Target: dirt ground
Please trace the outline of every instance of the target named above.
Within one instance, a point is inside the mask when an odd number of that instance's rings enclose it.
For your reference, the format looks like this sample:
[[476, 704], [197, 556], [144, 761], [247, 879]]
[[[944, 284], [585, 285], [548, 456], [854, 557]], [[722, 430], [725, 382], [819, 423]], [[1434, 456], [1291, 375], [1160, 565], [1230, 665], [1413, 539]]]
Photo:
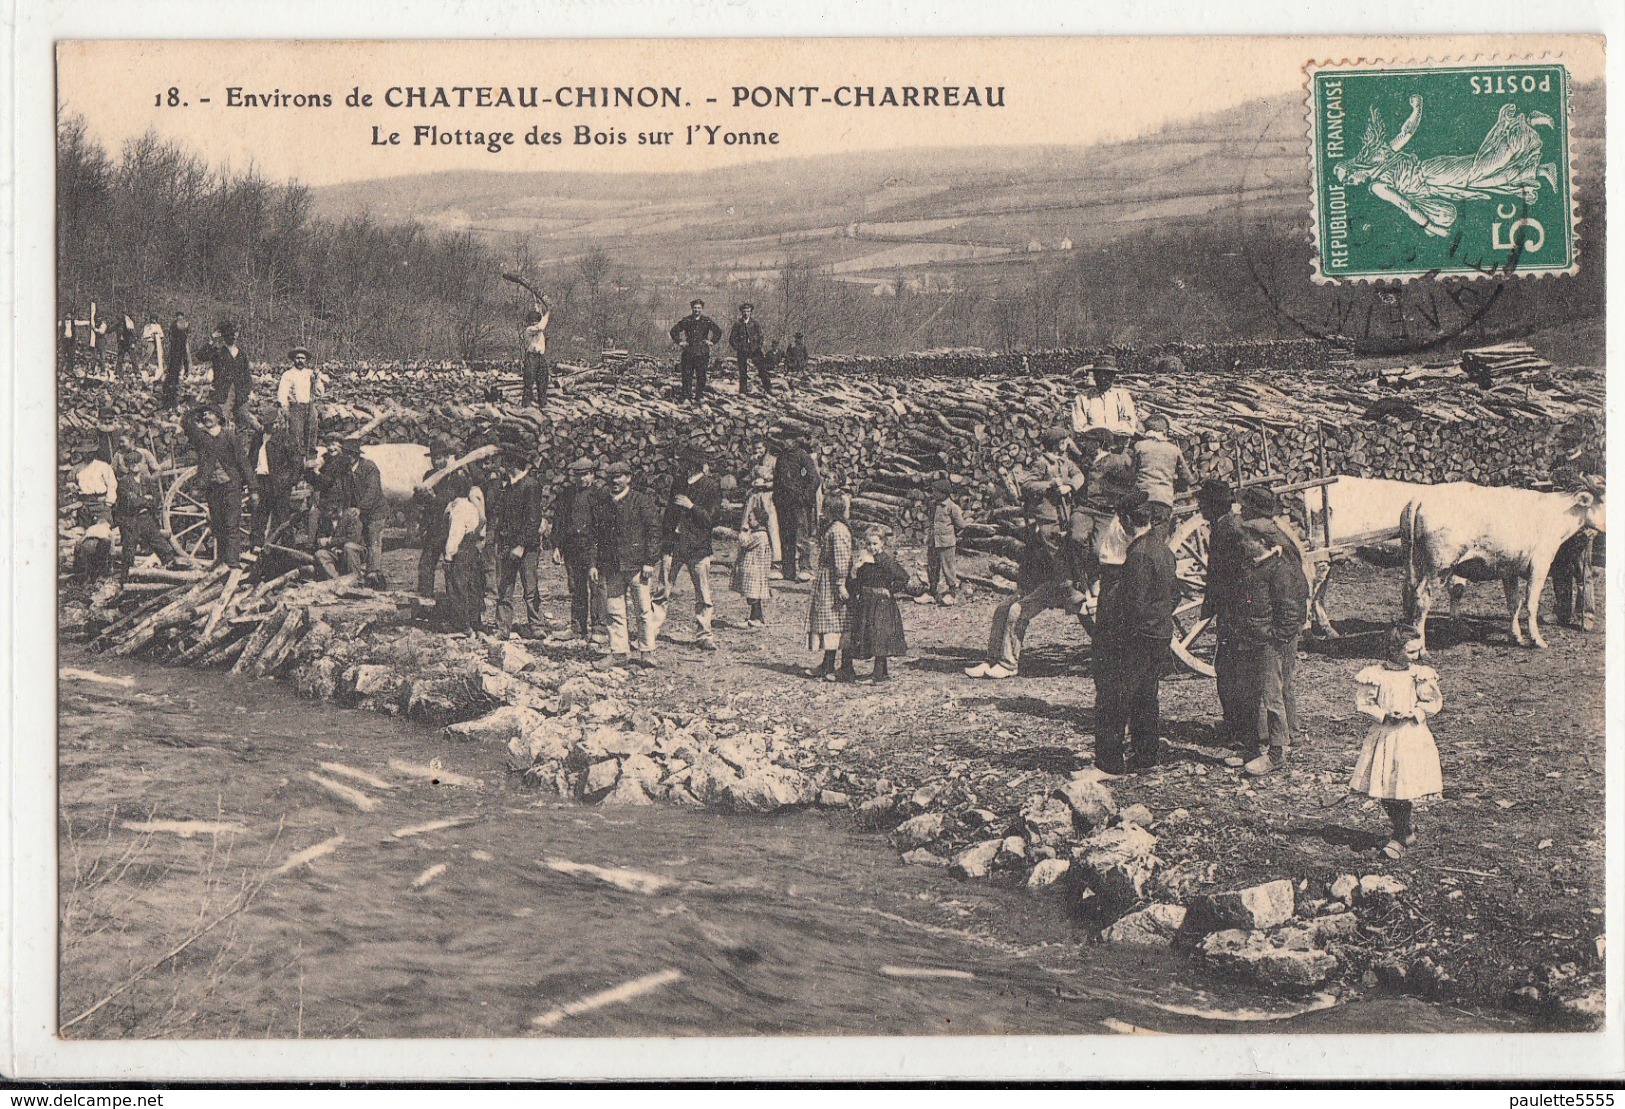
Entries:
[[[1444, 797], [1417, 814], [1421, 844], [1398, 862], [1381, 855], [1389, 827], [1378, 805], [1345, 789], [1366, 728], [1354, 707], [1354, 672], [1380, 657], [1386, 631], [1399, 614], [1401, 573], [1351, 559], [1336, 566], [1328, 608], [1343, 637], [1303, 642], [1296, 679], [1301, 739], [1285, 771], [1255, 782], [1223, 764], [1228, 751], [1206, 746], [1219, 709], [1212, 680], [1172, 672], [1162, 685], [1164, 766], [1111, 784], [1121, 806], [1144, 802], [1158, 819], [1183, 808], [1191, 819], [1158, 831], [1164, 862], [1225, 888], [1285, 877], [1309, 883], [1300, 897], [1318, 897], [1338, 874], [1390, 874], [1408, 886], [1371, 951], [1364, 983], [1499, 1004], [1526, 985], [1562, 993], [1601, 970], [1600, 939], [1604, 930], [1604, 636], [1556, 625], [1545, 597], [1547, 651], [1511, 646], [1502, 591], [1497, 583], [1470, 587], [1457, 622], [1437, 615], [1430, 625], [1430, 647], [1444, 690], [1444, 710], [1432, 724], [1443, 764]], [[969, 680], [961, 670], [983, 657], [996, 593], [967, 593], [957, 608], [904, 604], [911, 654], [888, 687], [860, 687], [808, 681], [801, 671], [818, 660], [805, 646], [807, 584], [777, 582], [766, 630], [743, 627], [744, 604], [716, 568], [720, 652], [710, 655], [693, 648], [688, 583], [680, 582], [656, 669], [632, 678], [656, 703], [693, 708], [728, 702], [745, 718], [814, 730], [834, 742], [857, 802], [882, 778], [900, 787], [949, 782], [1004, 819], [1092, 756], [1094, 694], [1086, 636], [1075, 620], [1053, 612], [1033, 621], [1019, 679]], [[562, 620], [567, 612], [559, 576], [546, 575], [547, 610]], [[1416, 975], [1415, 959], [1430, 959], [1450, 976]], [[905, 550], [905, 563], [923, 580], [923, 554]]]
[[[1153, 812], [1165, 867], [1218, 889], [1289, 877], [1312, 899], [1338, 874], [1391, 874], [1409, 887], [1390, 912], [1371, 927], [1366, 962], [1353, 968], [1346, 984], [1357, 993], [1409, 992], [1494, 1006], [1531, 984], [1544, 992], [1570, 992], [1601, 976], [1604, 843], [1603, 637], [1548, 625], [1549, 651], [1510, 646], [1499, 586], [1470, 589], [1459, 623], [1440, 617], [1429, 630], [1446, 703], [1434, 726], [1444, 768], [1445, 796], [1420, 815], [1422, 843], [1399, 862], [1381, 856], [1387, 825], [1375, 805], [1344, 794], [1364, 728], [1354, 709], [1353, 673], [1376, 657], [1400, 598], [1397, 573], [1351, 561], [1338, 567], [1329, 608], [1345, 636], [1304, 645], [1296, 680], [1302, 737], [1285, 772], [1251, 783], [1223, 765], [1224, 752], [1205, 745], [1218, 708], [1211, 680], [1173, 673], [1162, 683], [1165, 765], [1111, 784], [1120, 806], [1143, 802]], [[744, 607], [719, 564], [715, 573], [720, 653], [695, 648], [688, 584], [681, 581], [655, 670], [631, 672], [627, 684], [637, 699], [674, 713], [733, 707], [742, 719], [818, 735], [856, 804], [889, 784], [907, 789], [933, 783], [1004, 820], [1090, 758], [1094, 699], [1086, 637], [1074, 620], [1053, 612], [1034, 621], [1020, 679], [973, 681], [960, 671], [982, 657], [996, 594], [966, 592], [959, 607], [903, 606], [911, 653], [888, 686], [858, 687], [809, 681], [804, 626], [809, 585], [777, 582], [766, 630], [744, 628]], [[140, 882], [164, 880], [173, 864], [118, 857], [103, 808], [132, 821], [153, 815], [137, 798], [188, 789], [139, 757], [123, 755], [113, 782], [91, 735], [63, 736], [65, 910], [64, 965], [93, 951], [100, 963], [64, 1001], [64, 1020], [96, 998], [145, 949], [140, 922], [119, 919], [130, 907], [107, 904], [109, 865]], [[285, 768], [267, 797], [216, 764], [222, 751], [261, 778], [301, 737], [248, 735], [165, 739], [161, 715], [146, 730], [209, 771], [210, 808], [261, 817], [245, 845], [270, 857], [330, 834], [346, 805], [303, 810], [308, 828], [282, 828], [271, 821], [285, 794], [309, 788]], [[449, 1034], [432, 1023], [373, 1031], [368, 1005], [407, 1011], [423, 978], [386, 976], [346, 1020], [315, 1019], [319, 998], [307, 995], [301, 954], [283, 952], [281, 976], [260, 986], [270, 1028], [216, 1028], [212, 1034], [326, 1034]], [[246, 854], [229, 863], [211, 854], [188, 878], [202, 902], [197, 924], [233, 902]], [[310, 927], [310, 949], [340, 951], [337, 931], [381, 926], [360, 910]], [[187, 1027], [187, 1009], [149, 1016], [127, 1008], [124, 1034], [165, 1035]], [[916, 883], [949, 881], [940, 872], [900, 865], [875, 896], [907, 898]], [[414, 958], [432, 975], [434, 947], [480, 944], [444, 921]], [[319, 911], [343, 885], [343, 878], [275, 909], [291, 919]], [[502, 944], [492, 942], [489, 963], [465, 990], [507, 989]], [[546, 568], [543, 607], [557, 624], [567, 618], [562, 573]], [[966, 888], [966, 898], [1027, 898], [1013, 880], [999, 877]], [[389, 577], [399, 589], [414, 579], [416, 550], [389, 553]], [[460, 837], [488, 861], [505, 847], [502, 832]], [[418, 819], [460, 814], [468, 805], [439, 791]], [[467, 774], [495, 771], [494, 753], [465, 752], [454, 764]], [[366, 732], [351, 713], [322, 706], [329, 727]], [[399, 879], [417, 873], [427, 856], [397, 850]], [[217, 953], [195, 975], [229, 980], [231, 968]], [[528, 805], [513, 780], [503, 786], [502, 805]], [[163, 981], [132, 990], [163, 1000]], [[905, 551], [905, 563], [924, 574], [919, 551]], [[431, 755], [403, 747], [399, 756], [424, 763]], [[515, 1034], [498, 1020], [480, 1034]], [[1448, 975], [1418, 974], [1419, 958]], [[715, 1022], [695, 1015], [695, 1029], [715, 1030]], [[558, 996], [582, 992], [571, 977]]]

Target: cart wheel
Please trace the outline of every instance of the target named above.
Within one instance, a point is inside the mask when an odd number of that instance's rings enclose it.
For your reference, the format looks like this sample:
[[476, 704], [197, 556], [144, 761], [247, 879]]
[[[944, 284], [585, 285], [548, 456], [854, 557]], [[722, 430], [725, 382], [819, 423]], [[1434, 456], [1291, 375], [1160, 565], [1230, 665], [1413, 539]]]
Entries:
[[1175, 628], [1170, 644], [1171, 651], [1184, 667], [1201, 676], [1216, 677], [1213, 659], [1216, 647], [1213, 637], [1206, 634], [1213, 621], [1201, 615], [1207, 573], [1210, 531], [1208, 521], [1199, 514], [1188, 518], [1176, 528], [1170, 539], [1170, 548], [1175, 555], [1178, 596], [1173, 616]]
[[209, 528], [207, 504], [199, 497], [193, 495], [197, 474], [196, 467], [190, 467], [178, 473], [165, 495], [163, 527], [173, 549], [180, 556], [203, 562], [211, 562], [215, 557], [215, 547], [212, 534]]

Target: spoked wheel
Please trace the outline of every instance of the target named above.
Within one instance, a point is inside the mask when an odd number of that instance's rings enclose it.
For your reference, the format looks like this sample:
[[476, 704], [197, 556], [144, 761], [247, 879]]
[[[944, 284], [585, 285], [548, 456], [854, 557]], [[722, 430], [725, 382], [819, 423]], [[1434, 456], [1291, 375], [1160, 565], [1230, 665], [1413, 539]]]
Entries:
[[[203, 563], [210, 563], [218, 556], [215, 539], [209, 524], [209, 514], [195, 467], [188, 467], [179, 472], [165, 494], [163, 527], [177, 555]], [[244, 546], [246, 551], [251, 522], [246, 506], [239, 526], [245, 541]]]
[[1200, 615], [1205, 596], [1210, 532], [1208, 521], [1198, 513], [1189, 517], [1175, 529], [1170, 539], [1170, 548], [1175, 556], [1178, 597], [1173, 615], [1174, 631], [1170, 645], [1173, 654], [1186, 668], [1199, 675], [1216, 677], [1213, 659], [1216, 649], [1215, 638], [1208, 633], [1213, 619]]

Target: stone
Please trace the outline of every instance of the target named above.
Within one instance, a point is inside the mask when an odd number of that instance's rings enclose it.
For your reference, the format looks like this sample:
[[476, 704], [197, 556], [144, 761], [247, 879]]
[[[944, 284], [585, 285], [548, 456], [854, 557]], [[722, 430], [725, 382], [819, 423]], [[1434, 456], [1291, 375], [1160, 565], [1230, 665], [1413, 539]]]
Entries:
[[1071, 868], [1071, 860], [1052, 858], [1039, 861], [1032, 870], [1027, 882], [1027, 889], [1037, 891], [1056, 886], [1056, 884]]
[[712, 745], [716, 754], [741, 773], [745, 773], [750, 768], [766, 761], [768, 756], [766, 738], [757, 733], [743, 733], [738, 735], [717, 740]]
[[1394, 897], [1406, 890], [1407, 886], [1402, 882], [1387, 875], [1371, 874], [1360, 877], [1358, 900], [1363, 904], [1370, 904], [1374, 907], [1381, 907], [1391, 902]]
[[1141, 946], [1170, 947], [1188, 912], [1182, 905], [1157, 903], [1119, 919], [1102, 933], [1102, 938], [1106, 943]]
[[727, 787], [726, 794], [731, 805], [736, 810], [769, 813], [785, 808], [810, 804], [817, 795], [816, 787], [811, 778], [792, 768], [761, 762], [747, 769], [738, 779]]
[[688, 771], [687, 789], [703, 805], [708, 806], [720, 804], [727, 798], [733, 785], [739, 781], [737, 773], [720, 758], [709, 752], [698, 752]]
[[841, 808], [848, 807], [850, 803], [850, 796], [844, 792], [828, 789], [824, 789], [819, 792], [817, 803], [820, 807], [837, 807]]
[[594, 763], [616, 756], [612, 748], [619, 745], [620, 731], [609, 724], [585, 727], [580, 738], [572, 746], [569, 757], [570, 769], [584, 769]]
[[920, 865], [936, 867], [948, 867], [952, 865], [951, 860], [935, 854], [925, 848], [921, 847], [902, 853], [902, 860], [906, 863], [913, 865]]
[[623, 774], [604, 798], [602, 804], [609, 806], [646, 806], [653, 805], [654, 801], [645, 785], [641, 782]]
[[1242, 929], [1225, 929], [1206, 936], [1200, 947], [1202, 954], [1216, 966], [1266, 986], [1306, 989], [1322, 984], [1338, 968], [1338, 960], [1328, 952], [1317, 950], [1297, 950], [1277, 947], [1261, 932]]
[[968, 827], [978, 827], [993, 824], [998, 820], [997, 814], [985, 808], [970, 808], [961, 815], [961, 819]]
[[916, 808], [923, 810], [929, 808], [936, 800], [942, 791], [939, 783], [930, 783], [915, 790], [910, 799], [910, 803]]
[[522, 737], [544, 725], [547, 719], [529, 709], [508, 705], [502, 705], [478, 719], [451, 725], [445, 729], [445, 736], [450, 740], [506, 743], [516, 736]]
[[950, 870], [957, 876], [968, 878], [981, 878], [987, 876], [1003, 842], [993, 838], [979, 843], [959, 853], [954, 859]]
[[1330, 885], [1328, 893], [1331, 898], [1348, 904], [1353, 904], [1357, 897], [1360, 883], [1358, 878], [1351, 874], [1341, 874]]
[[860, 827], [871, 829], [879, 828], [892, 821], [897, 799], [891, 795], [884, 795], [867, 800], [859, 805], [854, 818]]
[[1074, 851], [1081, 879], [1107, 907], [1125, 907], [1143, 899], [1146, 885], [1159, 862], [1154, 852], [1157, 840], [1150, 832], [1136, 825], [1122, 825], [1097, 832], [1081, 843]]
[[1021, 836], [1008, 836], [1002, 840], [999, 852], [995, 861], [998, 866], [1012, 867], [1024, 863], [1027, 857], [1027, 843]]
[[586, 713], [589, 720], [601, 723], [608, 723], [623, 720], [631, 715], [631, 709], [619, 698], [605, 697], [587, 706]]
[[1103, 783], [1087, 778], [1075, 778], [1056, 788], [1052, 795], [1065, 801], [1073, 813], [1075, 826], [1081, 831], [1088, 832], [1105, 824], [1118, 810], [1110, 790]]
[[1187, 930], [1199, 935], [1225, 930], [1266, 930], [1281, 925], [1293, 917], [1296, 896], [1291, 880], [1281, 879], [1240, 890], [1201, 896], [1192, 900], [1186, 922]]
[[1587, 1026], [1595, 1025], [1604, 1019], [1606, 1011], [1606, 998], [1602, 987], [1597, 987], [1584, 993], [1559, 998], [1554, 1005], [1558, 1011], [1573, 1022]]
[[1166, 815], [1160, 823], [1165, 826], [1170, 827], [1176, 826], [1189, 820], [1191, 815], [1187, 809], [1181, 807], [1173, 810]]
[[604, 749], [610, 754], [621, 757], [636, 755], [647, 756], [652, 754], [658, 749], [653, 735], [640, 731], [603, 728], [598, 730], [601, 736]]
[[614, 787], [620, 776], [620, 760], [608, 759], [593, 764], [587, 768], [582, 780], [582, 794], [588, 797], [604, 793]]
[[1178, 903], [1189, 903], [1212, 879], [1212, 875], [1216, 870], [1216, 864], [1204, 864], [1191, 859], [1166, 868], [1159, 868], [1153, 879], [1150, 889], [1157, 900]]
[[386, 695], [394, 692], [397, 682], [395, 672], [388, 666], [369, 664], [362, 664], [353, 668], [353, 691], [359, 697]]
[[652, 793], [656, 790], [664, 775], [662, 768], [653, 759], [641, 754], [634, 754], [622, 760], [620, 770], [622, 780], [632, 780], [638, 782], [648, 791]]
[[544, 720], [510, 742], [510, 751], [516, 743], [523, 748], [530, 763], [545, 761], [563, 761], [567, 759], [572, 748], [581, 738], [580, 729], [554, 720]]
[[1274, 935], [1274, 943], [1280, 947], [1293, 950], [1308, 950], [1325, 949], [1334, 943], [1352, 939], [1358, 934], [1359, 922], [1355, 913], [1345, 911], [1334, 915], [1319, 917], [1304, 923], [1283, 928]]
[[329, 658], [318, 658], [309, 665], [300, 669], [296, 679], [296, 686], [301, 695], [308, 698], [323, 701], [331, 700], [336, 693], [340, 668], [336, 660]]
[[1148, 828], [1153, 824], [1154, 818], [1149, 808], [1143, 804], [1137, 803], [1121, 810], [1118, 814], [1120, 822], [1124, 824], [1134, 824]]
[[1058, 848], [1070, 842], [1076, 834], [1072, 808], [1062, 799], [1037, 795], [1029, 799], [1020, 814], [1030, 842]]
[[931, 813], [918, 815], [903, 822], [896, 827], [891, 834], [892, 842], [901, 850], [924, 846], [936, 840], [941, 836], [944, 826], [944, 815], [939, 813]]
[[488, 656], [490, 663], [512, 676], [536, 665], [537, 660], [535, 655], [518, 643], [504, 640], [493, 645]]

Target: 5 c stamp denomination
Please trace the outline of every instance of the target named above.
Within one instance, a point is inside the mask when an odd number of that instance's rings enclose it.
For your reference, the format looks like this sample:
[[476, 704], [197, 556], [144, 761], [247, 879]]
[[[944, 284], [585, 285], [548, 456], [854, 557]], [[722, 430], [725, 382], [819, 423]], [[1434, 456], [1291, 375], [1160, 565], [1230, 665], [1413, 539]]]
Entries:
[[1572, 182], [1569, 170], [1569, 80], [1563, 64], [1434, 65], [1389, 67], [1361, 63], [1310, 67], [1309, 87], [1316, 280], [1322, 282], [1574, 272], [1577, 256]]

